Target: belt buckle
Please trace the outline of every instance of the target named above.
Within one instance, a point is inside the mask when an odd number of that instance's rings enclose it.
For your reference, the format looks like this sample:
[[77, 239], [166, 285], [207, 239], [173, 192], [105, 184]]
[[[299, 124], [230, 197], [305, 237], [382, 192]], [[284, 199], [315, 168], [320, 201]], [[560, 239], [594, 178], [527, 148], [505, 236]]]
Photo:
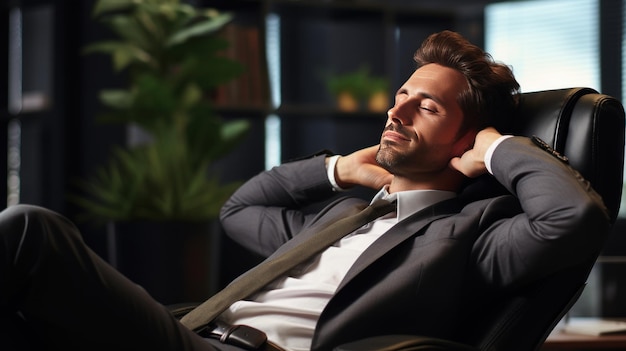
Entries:
[[231, 325], [221, 322], [212, 322], [205, 328], [207, 337], [218, 339], [221, 343], [228, 344], [246, 349], [247, 350], [258, 350], [267, 343], [267, 337], [265, 333], [255, 328], [245, 325]]

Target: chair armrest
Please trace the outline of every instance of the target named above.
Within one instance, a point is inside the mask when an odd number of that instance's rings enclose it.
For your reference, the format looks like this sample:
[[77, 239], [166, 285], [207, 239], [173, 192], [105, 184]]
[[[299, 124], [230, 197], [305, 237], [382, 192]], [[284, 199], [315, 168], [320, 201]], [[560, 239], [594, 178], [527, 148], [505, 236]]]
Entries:
[[381, 336], [372, 337], [341, 345], [334, 349], [334, 351], [479, 351], [479, 349], [471, 346], [447, 340], [423, 336], [405, 335], [385, 335]]

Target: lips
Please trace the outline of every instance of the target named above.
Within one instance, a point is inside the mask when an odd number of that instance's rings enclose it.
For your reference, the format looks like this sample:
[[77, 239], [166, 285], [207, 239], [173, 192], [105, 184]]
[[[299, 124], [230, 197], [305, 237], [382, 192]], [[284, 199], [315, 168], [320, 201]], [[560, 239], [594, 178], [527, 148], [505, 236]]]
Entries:
[[410, 141], [412, 140], [408, 133], [402, 130], [396, 125], [395, 126], [393, 123], [388, 126], [385, 129], [383, 133], [383, 139], [385, 139], [391, 141]]
[[401, 134], [396, 132], [390, 131], [383, 133], [384, 140], [385, 139], [391, 141], [409, 141], [411, 140], [405, 137]]

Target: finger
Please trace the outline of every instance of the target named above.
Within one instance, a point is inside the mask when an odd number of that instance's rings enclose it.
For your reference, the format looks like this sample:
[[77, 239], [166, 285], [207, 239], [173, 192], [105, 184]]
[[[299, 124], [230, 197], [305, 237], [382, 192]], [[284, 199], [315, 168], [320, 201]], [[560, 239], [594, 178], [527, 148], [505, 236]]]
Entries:
[[462, 170], [462, 162], [461, 157], [453, 157], [449, 162], [449, 164], [451, 167], [452, 168], [464, 174], [464, 173]]

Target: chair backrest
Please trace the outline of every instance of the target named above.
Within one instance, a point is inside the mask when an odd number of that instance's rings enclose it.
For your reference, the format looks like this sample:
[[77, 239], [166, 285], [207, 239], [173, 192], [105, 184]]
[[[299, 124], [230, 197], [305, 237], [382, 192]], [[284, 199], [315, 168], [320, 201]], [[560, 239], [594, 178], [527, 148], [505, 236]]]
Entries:
[[[615, 99], [588, 88], [571, 88], [522, 94], [520, 105], [505, 132], [528, 136], [536, 135], [548, 143], [557, 151], [569, 158], [569, 163], [583, 175], [603, 198], [614, 223], [619, 209], [623, 178], [624, 144], [624, 110], [622, 104]], [[462, 337], [463, 341], [476, 346], [481, 350], [527, 351], [538, 350], [554, 327], [580, 295], [596, 258], [584, 264], [569, 268], [501, 300], [484, 307], [480, 315], [473, 314], [464, 325], [469, 326]], [[599, 233], [588, 233], [595, 236]]]

